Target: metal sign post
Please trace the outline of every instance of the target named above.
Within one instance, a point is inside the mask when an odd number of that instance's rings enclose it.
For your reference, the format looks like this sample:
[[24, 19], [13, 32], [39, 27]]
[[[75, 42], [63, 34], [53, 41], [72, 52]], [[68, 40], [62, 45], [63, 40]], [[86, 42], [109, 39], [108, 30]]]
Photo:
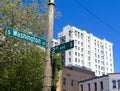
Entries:
[[48, 22], [47, 37], [46, 50], [46, 54], [44, 68], [44, 80], [43, 87], [43, 91], [51, 91], [52, 79], [52, 69], [51, 65], [50, 52], [52, 46], [53, 32], [53, 26], [54, 12], [54, 0], [49, 0], [48, 9], [49, 9], [48, 12]]

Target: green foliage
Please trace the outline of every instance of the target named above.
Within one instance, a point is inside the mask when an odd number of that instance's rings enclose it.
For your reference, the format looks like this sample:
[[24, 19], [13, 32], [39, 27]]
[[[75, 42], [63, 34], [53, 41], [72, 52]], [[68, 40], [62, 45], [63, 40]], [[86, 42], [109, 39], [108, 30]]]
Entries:
[[52, 58], [53, 61], [56, 61], [57, 71], [60, 71], [62, 68], [61, 57], [58, 55], [53, 55]]
[[[29, 4], [24, 4], [22, 1], [24, 0], [0, 0], [0, 91], [42, 91], [43, 81], [42, 82], [44, 70], [43, 68], [43, 64], [45, 56], [44, 52], [38, 47], [33, 44], [6, 36], [5, 35], [5, 30], [7, 26], [20, 30], [20, 31], [31, 32], [41, 37], [45, 37], [46, 32], [47, 28], [47, 9], [48, 0], [39, 0], [40, 3], [38, 4], [37, 0], [33, 0], [33, 2]], [[58, 69], [56, 70], [61, 70], [60, 61], [56, 61], [57, 63]], [[56, 80], [55, 84], [57, 82], [57, 78]], [[59, 60], [59, 59], [60, 58], [56, 59]]]
[[55, 74], [55, 79], [53, 79], [52, 86], [52, 90], [54, 91], [57, 87], [57, 83], [59, 80], [59, 71], [62, 70], [62, 66], [61, 57], [58, 55], [53, 55], [52, 57], [52, 61], [55, 61], [56, 65], [55, 66], [56, 69]]
[[[2, 25], [3, 31], [5, 28], [5, 26], [9, 26], [17, 29], [29, 32], [31, 32], [35, 33], [40, 36], [43, 37], [47, 28], [46, 29], [47, 23], [47, 1], [41, 0], [40, 1], [42, 2], [38, 4], [37, 1], [33, 0], [35, 1], [33, 2], [28, 5], [25, 4], [21, 1], [23, 0], [13, 0], [7, 1], [9, 0], [3, 0], [5, 1], [0, 1], [0, 12], [1, 16], [0, 17], [0, 21]], [[44, 8], [43, 6], [44, 4]]]
[[[17, 46], [15, 48], [11, 50], [6, 47], [6, 48], [3, 50], [7, 52], [3, 52], [0, 59], [0, 87], [1, 91], [42, 91], [42, 87], [43, 71], [43, 65], [45, 54], [44, 52], [40, 50], [41, 49], [33, 45], [31, 45], [31, 46], [26, 43], [22, 43], [20, 44], [24, 44], [23, 49], [21, 47]], [[29, 48], [24, 48], [26, 46]], [[18, 50], [20, 51], [17, 51]]]
[[[38, 35], [42, 37], [44, 37], [45, 31], [46, 31], [47, 11], [47, 6], [43, 8], [44, 7], [38, 7], [38, 3], [36, 2], [34, 2], [28, 5], [23, 4], [22, 0], [0, 0], [0, 91], [42, 91], [42, 86], [43, 82], [42, 82], [44, 70], [43, 68], [43, 64], [45, 56], [44, 52], [39, 48], [33, 44], [27, 43], [27, 42], [12, 38], [5, 36], [5, 30], [6, 26], [9, 26], [22, 31], [30, 32], [34, 33], [34, 32]], [[46, 1], [41, 4], [45, 5]]]

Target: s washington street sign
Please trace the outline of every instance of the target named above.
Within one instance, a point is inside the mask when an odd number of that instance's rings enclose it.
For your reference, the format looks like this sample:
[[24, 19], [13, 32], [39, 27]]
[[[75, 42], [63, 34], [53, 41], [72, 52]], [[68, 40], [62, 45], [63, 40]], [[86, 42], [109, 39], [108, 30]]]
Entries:
[[46, 47], [46, 40], [36, 36], [23, 32], [17, 30], [10, 27], [7, 27], [5, 32], [7, 36], [14, 37], [12, 38], [17, 38], [22, 40], [36, 44], [41, 46]]

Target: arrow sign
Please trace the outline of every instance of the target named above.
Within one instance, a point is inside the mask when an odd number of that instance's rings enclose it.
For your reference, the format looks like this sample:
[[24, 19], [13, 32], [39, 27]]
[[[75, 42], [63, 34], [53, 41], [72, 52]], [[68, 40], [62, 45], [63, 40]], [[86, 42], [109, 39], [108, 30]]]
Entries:
[[24, 32], [19, 31], [10, 27], [7, 27], [5, 33], [6, 35], [12, 37], [20, 39], [28, 42], [32, 42], [33, 43], [41, 46], [46, 47], [46, 40], [36, 36], [29, 34], [28, 34]]
[[56, 46], [51, 48], [51, 54], [55, 54], [63, 51], [68, 50], [72, 48], [74, 48], [74, 40], [67, 42], [63, 44]]

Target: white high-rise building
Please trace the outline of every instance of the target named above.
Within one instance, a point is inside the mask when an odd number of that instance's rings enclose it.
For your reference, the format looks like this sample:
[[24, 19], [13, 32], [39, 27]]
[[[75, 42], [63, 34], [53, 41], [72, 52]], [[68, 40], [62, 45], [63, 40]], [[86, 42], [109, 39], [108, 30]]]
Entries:
[[113, 73], [114, 72], [113, 55], [113, 44], [108, 41], [104, 39], [103, 40], [96, 37], [92, 34], [91, 33], [87, 33], [85, 30], [81, 30], [73, 26], [68, 25], [63, 28], [63, 31], [58, 34], [58, 39], [59, 43], [62, 43], [67, 42], [73, 40], [74, 40], [74, 48], [66, 51], [62, 54], [62, 56], [64, 55], [63, 59], [65, 63], [65, 66], [72, 66], [70, 65], [75, 66], [81, 67], [83, 66], [90, 69], [95, 72], [96, 75], [98, 76], [109, 73]]
[[52, 47], [59, 45], [58, 44], [58, 40], [54, 39], [52, 41]]

